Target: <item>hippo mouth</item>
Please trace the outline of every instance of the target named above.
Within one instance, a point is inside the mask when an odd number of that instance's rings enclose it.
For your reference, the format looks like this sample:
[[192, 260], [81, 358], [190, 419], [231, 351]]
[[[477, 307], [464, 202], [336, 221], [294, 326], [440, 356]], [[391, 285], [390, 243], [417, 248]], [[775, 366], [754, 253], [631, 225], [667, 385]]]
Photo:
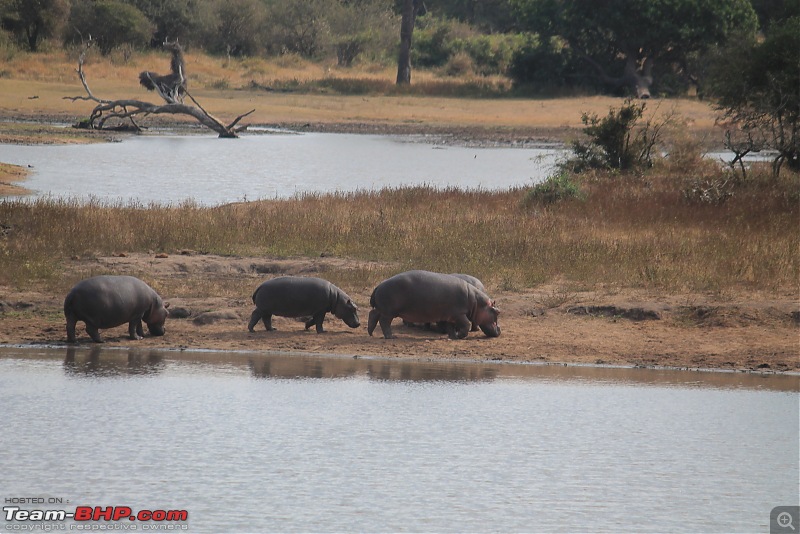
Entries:
[[495, 322], [488, 325], [478, 325], [481, 330], [488, 337], [500, 337], [501, 330], [497, 322]]
[[165, 329], [162, 327], [154, 325], [153, 326], [149, 325], [148, 324], [148, 329], [151, 335], [154, 336], [163, 336], [165, 333]]

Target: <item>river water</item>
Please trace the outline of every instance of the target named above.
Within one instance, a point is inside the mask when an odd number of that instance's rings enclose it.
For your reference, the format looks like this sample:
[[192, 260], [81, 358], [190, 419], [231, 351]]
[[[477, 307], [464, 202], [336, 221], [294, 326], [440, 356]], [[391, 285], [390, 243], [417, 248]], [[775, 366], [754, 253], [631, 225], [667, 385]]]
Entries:
[[[0, 498], [40, 498], [64, 503], [37, 507], [72, 511], [78, 506], [127, 506], [135, 510], [186, 510], [191, 532], [402, 531], [448, 532], [581, 531], [646, 532], [767, 532], [772, 507], [798, 503], [798, 376], [788, 376], [480, 363], [395, 361], [379, 359], [249, 353], [184, 352], [116, 349], [0, 347], [0, 404], [4, 416], [0, 442]], [[110, 526], [143, 529], [152, 523], [120, 522]]]
[[86, 199], [92, 197], [110, 202], [179, 203], [190, 199], [200, 204], [211, 205], [237, 201], [291, 197], [299, 193], [351, 192], [409, 185], [495, 190], [528, 185], [542, 180], [552, 172], [556, 161], [565, 152], [554, 148], [473, 148], [432, 144], [419, 137], [313, 133], [295, 134], [285, 132], [244, 136], [238, 139], [222, 139], [207, 135], [184, 136], [133, 136], [117, 143], [35, 146], [0, 145], [0, 161], [33, 168], [33, 173], [22, 185], [40, 195]]

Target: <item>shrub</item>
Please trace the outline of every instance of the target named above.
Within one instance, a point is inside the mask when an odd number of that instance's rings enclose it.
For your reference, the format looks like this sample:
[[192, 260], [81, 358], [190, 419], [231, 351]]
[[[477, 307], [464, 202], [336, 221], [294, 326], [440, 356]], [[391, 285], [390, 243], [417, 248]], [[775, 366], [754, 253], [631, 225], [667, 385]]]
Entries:
[[608, 115], [602, 118], [595, 114], [583, 113], [581, 119], [585, 126], [584, 133], [590, 138], [588, 143], [577, 141], [573, 142], [574, 159], [569, 162], [573, 171], [580, 172], [588, 168], [627, 170], [636, 168], [653, 167], [653, 149], [659, 141], [663, 128], [673, 120], [671, 115], [659, 122], [649, 120], [642, 126], [638, 126], [638, 122], [642, 118], [646, 103], [635, 103], [629, 97], [619, 109], [611, 108]]
[[527, 190], [524, 197], [523, 202], [523, 206], [540, 205], [549, 205], [563, 200], [574, 199], [582, 200], [586, 197], [582, 192], [579, 186], [575, 181], [572, 174], [563, 169], [560, 173], [549, 176], [546, 180], [538, 184]]

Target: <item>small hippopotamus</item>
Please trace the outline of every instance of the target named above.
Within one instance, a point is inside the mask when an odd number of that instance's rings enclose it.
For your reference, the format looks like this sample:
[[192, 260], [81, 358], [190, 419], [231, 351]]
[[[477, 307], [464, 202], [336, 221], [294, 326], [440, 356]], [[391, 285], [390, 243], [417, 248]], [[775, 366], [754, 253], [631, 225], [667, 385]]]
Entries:
[[448, 336], [453, 339], [462, 339], [466, 337], [472, 326], [477, 326], [489, 337], [496, 337], [500, 335], [500, 328], [497, 322], [499, 311], [492, 300], [484, 292], [460, 278], [450, 275], [418, 270], [398, 274], [380, 283], [374, 290], [371, 296], [370, 303], [373, 309], [369, 312], [368, 331], [370, 336], [379, 322], [385, 339], [394, 338], [391, 329], [391, 323], [395, 316], [412, 323], [446, 323]]
[[312, 277], [285, 276], [266, 281], [257, 288], [252, 297], [256, 308], [253, 312], [248, 327], [252, 333], [256, 324], [262, 319], [267, 331], [276, 330], [272, 326], [272, 315], [287, 317], [299, 317], [312, 316], [305, 324], [307, 330], [315, 324], [317, 333], [324, 333], [323, 324], [326, 313], [331, 312], [351, 328], [356, 328], [360, 326], [357, 307], [346, 293], [336, 286], [323, 279]]
[[147, 284], [136, 277], [126, 276], [103, 275], [82, 280], [71, 289], [64, 301], [64, 312], [66, 319], [67, 340], [71, 343], [76, 342], [75, 331], [77, 321], [84, 321], [86, 330], [94, 342], [103, 343], [98, 330], [116, 327], [128, 323], [129, 338], [133, 340], [143, 339], [142, 320], [146, 323], [151, 336], [160, 336], [165, 334], [164, 324], [168, 314], [169, 303], [164, 303], [159, 295]]

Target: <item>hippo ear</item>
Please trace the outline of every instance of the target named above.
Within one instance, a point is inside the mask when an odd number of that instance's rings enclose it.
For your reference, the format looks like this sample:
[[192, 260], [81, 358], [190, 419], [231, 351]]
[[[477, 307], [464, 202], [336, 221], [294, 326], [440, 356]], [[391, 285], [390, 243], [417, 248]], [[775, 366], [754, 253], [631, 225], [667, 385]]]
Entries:
[[169, 308], [170, 304], [169, 302], [165, 302], [164, 304], [164, 308]]

